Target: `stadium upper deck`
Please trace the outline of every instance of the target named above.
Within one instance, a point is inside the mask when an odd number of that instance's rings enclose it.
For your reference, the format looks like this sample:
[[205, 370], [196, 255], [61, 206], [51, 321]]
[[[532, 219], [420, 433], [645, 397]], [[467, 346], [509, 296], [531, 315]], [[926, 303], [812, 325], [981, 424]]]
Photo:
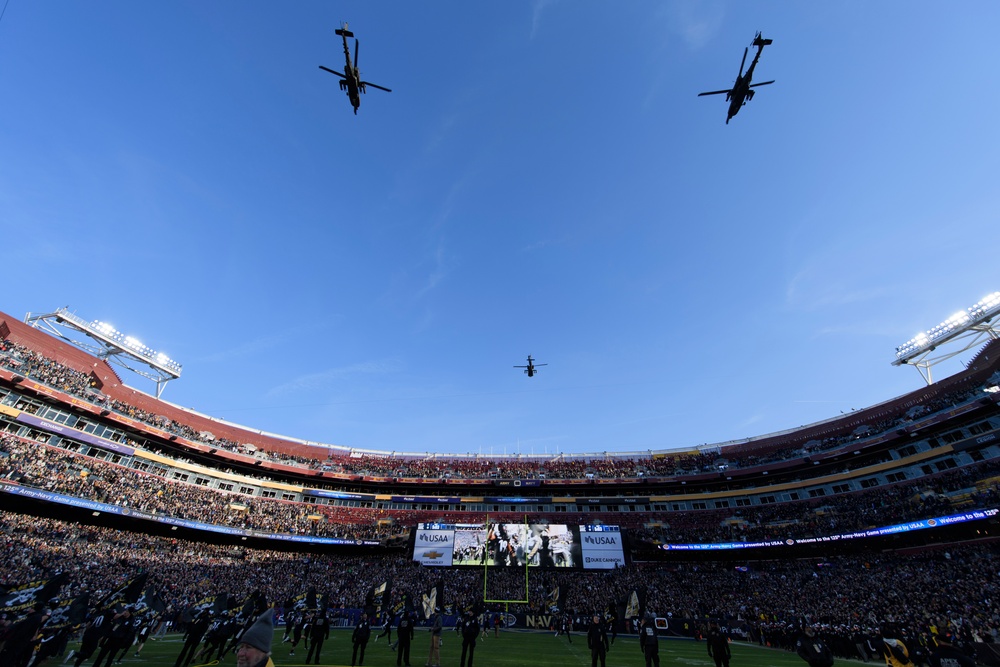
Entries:
[[0, 366], [0, 380], [11, 386], [24, 379], [19, 388], [174, 446], [178, 450], [222, 466], [248, 467], [284, 478], [308, 479], [313, 482], [340, 481], [375, 484], [510, 485], [509, 481], [526, 482], [531, 480], [547, 486], [584, 483], [645, 484], [678, 481], [684, 486], [716, 483], [722, 475], [727, 481], [795, 470], [827, 461], [841, 465], [843, 449], [884, 449], [885, 444], [927, 434], [944, 421], [994, 408], [1000, 396], [983, 392], [983, 388], [1000, 376], [1000, 341], [994, 341], [981, 350], [962, 373], [881, 404], [789, 431], [687, 451], [630, 452], [549, 456], [486, 457], [473, 455], [396, 454], [309, 443], [256, 431], [185, 409], [128, 387], [106, 362], [0, 312], [0, 339], [5, 343]]

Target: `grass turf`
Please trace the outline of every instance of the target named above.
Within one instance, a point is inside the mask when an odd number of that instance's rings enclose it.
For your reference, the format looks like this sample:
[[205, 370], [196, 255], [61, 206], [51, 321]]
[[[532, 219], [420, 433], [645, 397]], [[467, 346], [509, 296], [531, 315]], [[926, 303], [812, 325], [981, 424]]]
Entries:
[[[587, 647], [585, 634], [574, 634], [570, 643], [564, 636], [554, 637], [551, 632], [507, 630], [501, 632], [499, 638], [478, 639], [476, 647], [474, 667], [591, 667], [591, 655]], [[731, 667], [805, 667], [806, 663], [793, 653], [733, 641]], [[708, 656], [705, 642], [660, 638], [660, 667], [673, 667], [677, 665], [714, 667], [715, 662]], [[147, 642], [139, 659], [133, 656], [134, 646], [121, 664], [139, 667], [172, 667], [182, 648], [182, 637], [177, 634], [169, 634], [165, 639]], [[333, 629], [322, 647], [321, 665], [342, 666], [350, 665], [352, 650], [351, 629]], [[646, 667], [636, 636], [619, 636], [607, 656], [607, 667]], [[276, 667], [296, 667], [304, 664], [308, 652], [301, 641], [292, 657], [290, 643], [281, 643], [283, 629], [275, 630], [272, 655]], [[396, 667], [396, 653], [388, 649], [384, 638], [375, 643], [374, 634], [366, 649], [364, 667]], [[458, 667], [461, 654], [461, 638], [446, 627], [441, 652], [441, 667]], [[411, 649], [411, 666], [425, 667], [429, 650], [429, 630], [418, 627]], [[235, 666], [235, 655], [231, 654], [217, 664]], [[863, 665], [860, 661], [837, 659], [836, 665]], [[217, 663], [210, 662], [192, 662], [192, 666]], [[47, 665], [57, 665], [62, 661], [54, 658]], [[68, 648], [75, 649], [79, 645], [72, 641]], [[96, 655], [83, 665], [91, 665]]]

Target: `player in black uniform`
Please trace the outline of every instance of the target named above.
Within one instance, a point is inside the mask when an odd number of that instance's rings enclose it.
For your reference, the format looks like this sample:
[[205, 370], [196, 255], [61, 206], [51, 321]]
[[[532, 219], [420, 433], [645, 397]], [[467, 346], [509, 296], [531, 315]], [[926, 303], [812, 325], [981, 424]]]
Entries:
[[285, 629], [282, 640], [282, 644], [291, 641], [292, 630], [295, 624], [296, 616], [296, 612], [290, 608], [286, 610], [284, 617]]
[[304, 629], [308, 619], [305, 613], [301, 613], [296, 614], [292, 634], [291, 648], [289, 652], [289, 656], [294, 656], [295, 652], [294, 649], [302, 638]]
[[[462, 647], [460, 663], [460, 667], [472, 667], [473, 663], [473, 657], [480, 629], [480, 625], [478, 619], [473, 613], [471, 609], [465, 611], [463, 618], [460, 622], [460, 629], [462, 637]], [[468, 655], [468, 663], [465, 662]]]
[[557, 627], [556, 636], [560, 634], [565, 634], [569, 643], [572, 643], [571, 628], [572, 630], [572, 619], [568, 614], [564, 614], [561, 619], [557, 621], [558, 625]]
[[139, 615], [133, 615], [128, 623], [123, 636], [119, 642], [119, 652], [114, 662], [119, 665], [123, 660], [135, 641], [139, 628], [142, 623], [142, 617]]
[[392, 625], [393, 617], [391, 613], [386, 613], [384, 616], [384, 622], [382, 626], [382, 632], [375, 637], [374, 641], [376, 642], [383, 636], [387, 637], [387, 643], [391, 645], [392, 643]]
[[126, 608], [114, 615], [110, 621], [111, 627], [109, 632], [94, 663], [94, 667], [100, 667], [102, 659], [105, 667], [110, 667], [117, 653], [125, 646], [125, 642], [132, 636], [133, 627], [130, 609]]
[[94, 614], [86, 624], [82, 638], [79, 650], [70, 653], [66, 660], [76, 656], [74, 667], [78, 667], [92, 656], [100, 641], [111, 627], [109, 621], [113, 614], [111, 610], [95, 611]]
[[607, 624], [611, 632], [610, 637], [610, 645], [614, 645], [617, 635], [618, 617], [616, 604], [612, 601], [608, 606], [608, 611], [606, 615]]
[[136, 637], [136, 650], [133, 657], [140, 657], [141, 652], [153, 629], [157, 622], [157, 615], [150, 613], [143, 617]]
[[396, 644], [397, 654], [397, 667], [402, 667], [405, 663], [405, 667], [410, 667], [410, 646], [415, 633], [414, 623], [410, 614], [404, 611], [398, 622], [397, 629], [397, 640]]
[[719, 626], [715, 623], [711, 623], [707, 637], [707, 648], [709, 656], [713, 658], [717, 667], [729, 667], [731, 652], [729, 644], [728, 637], [720, 631]]
[[175, 663], [175, 667], [187, 667], [191, 662], [194, 656], [195, 651], [202, 640], [209, 627], [211, 620], [211, 613], [207, 610], [203, 610], [199, 614], [188, 626], [185, 636], [185, 642], [181, 652]]
[[639, 645], [644, 654], [646, 667], [659, 667], [658, 642], [657, 631], [655, 625], [655, 619], [652, 614], [647, 614], [644, 618], [639, 629]]
[[600, 614], [594, 614], [591, 623], [588, 628], [587, 641], [592, 657], [592, 667], [597, 667], [598, 661], [600, 662], [600, 667], [606, 667], [606, 656], [610, 646], [605, 624], [602, 620]]
[[325, 609], [320, 609], [314, 616], [310, 629], [310, 634], [311, 642], [305, 663], [309, 664], [315, 652], [315, 664], [319, 664], [320, 654], [324, 641], [329, 638], [330, 626]]
[[353, 651], [352, 653], [351, 666], [359, 665], [363, 665], [364, 659], [365, 649], [371, 634], [370, 622], [369, 624], [367, 613], [362, 612], [361, 617], [352, 634]]
[[216, 651], [220, 658], [224, 650], [228, 637], [227, 623], [230, 621], [221, 615], [213, 619], [204, 637], [204, 643], [201, 649], [196, 655], [196, 659], [200, 662], [204, 660], [211, 660], [212, 653]]

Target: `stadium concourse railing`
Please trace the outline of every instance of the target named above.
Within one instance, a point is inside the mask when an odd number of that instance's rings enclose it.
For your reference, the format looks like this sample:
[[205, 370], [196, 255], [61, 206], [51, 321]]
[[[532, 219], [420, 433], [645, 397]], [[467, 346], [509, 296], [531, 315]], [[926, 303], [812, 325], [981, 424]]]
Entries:
[[[219, 459], [222, 464], [229, 462], [255, 466], [276, 473], [299, 475], [313, 481], [317, 479], [378, 484], [418, 485], [422, 484], [501, 485], [509, 478], [500, 476], [471, 479], [456, 471], [453, 477], [448, 466], [455, 462], [449, 459], [437, 460], [433, 464], [440, 467], [433, 476], [408, 476], [405, 467], [398, 467], [389, 474], [380, 475], [308, 469], [293, 463], [260, 458], [222, 448], [216, 443], [204, 443], [183, 437], [168, 429], [156, 426], [149, 421], [128, 416], [107, 406], [90, 391], [80, 395], [60, 390], [34, 378], [20, 375], [13, 369], [12, 356], [0, 357], [0, 362], [7, 361], [7, 368], [0, 367], [0, 378], [30, 390], [36, 394], [173, 444], [179, 448]], [[973, 389], [960, 388], [950, 393], [957, 404], [944, 401], [940, 410], [904, 424], [898, 419], [885, 422], [877, 433], [868, 428], [863, 434], [851, 433], [792, 452], [792, 458], [759, 463], [740, 468], [735, 461], [726, 461], [726, 475], [731, 476], [752, 476], [766, 470], [771, 472], [802, 465], [808, 455], [813, 462], [830, 456], [847, 447], [856, 449], [880, 446], [899, 437], [911, 436], [960, 415], [985, 399]], [[538, 462], [526, 465], [524, 461], [489, 460], [485, 466], [517, 465], [526, 477], [541, 485], [614, 484], [653, 484], [673, 481], [682, 478], [691, 483], [717, 476], [718, 469], [700, 475], [697, 464], [691, 468], [689, 456], [688, 471], [682, 476], [602, 477], [598, 474], [585, 473], [579, 478], [547, 478]], [[363, 456], [358, 459], [341, 460], [336, 464], [342, 467], [347, 461], [360, 466], [379, 464], [385, 465], [386, 458]], [[701, 467], [717, 463], [719, 454], [699, 453]], [[393, 460], [392, 466], [403, 466], [407, 459]], [[600, 460], [592, 460], [589, 465], [600, 466]], [[660, 457], [651, 459], [645, 464], [665, 458]], [[475, 463], [482, 469], [484, 461]]]

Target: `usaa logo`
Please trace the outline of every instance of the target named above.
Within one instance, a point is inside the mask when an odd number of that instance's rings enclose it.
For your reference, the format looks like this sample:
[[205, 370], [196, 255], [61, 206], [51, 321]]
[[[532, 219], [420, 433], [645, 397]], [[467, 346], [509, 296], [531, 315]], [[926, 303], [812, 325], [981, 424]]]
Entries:
[[423, 533], [419, 535], [420, 541], [427, 542], [437, 543], [448, 542], [451, 536], [447, 535], [440, 535]]

